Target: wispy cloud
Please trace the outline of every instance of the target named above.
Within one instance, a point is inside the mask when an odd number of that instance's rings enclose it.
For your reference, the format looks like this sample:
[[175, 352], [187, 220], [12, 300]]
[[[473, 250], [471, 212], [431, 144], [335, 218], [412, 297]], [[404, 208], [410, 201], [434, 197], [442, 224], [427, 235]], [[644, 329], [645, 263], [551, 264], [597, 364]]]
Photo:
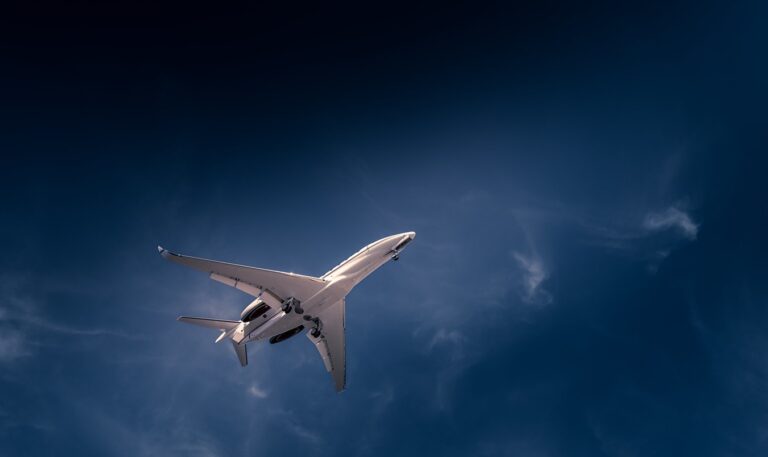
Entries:
[[687, 212], [681, 209], [679, 205], [675, 205], [662, 210], [654, 210], [641, 213], [641, 217], [623, 216], [614, 217], [610, 222], [599, 222], [582, 220], [581, 224], [590, 236], [587, 242], [593, 245], [600, 246], [647, 262], [648, 269], [651, 273], [655, 273], [663, 261], [670, 256], [675, 247], [684, 242], [691, 242], [697, 239], [699, 226]]
[[522, 273], [522, 283], [523, 289], [522, 298], [525, 302], [533, 304], [549, 304], [552, 300], [552, 296], [547, 291], [543, 289], [542, 285], [549, 275], [541, 259], [535, 254], [528, 256], [518, 252], [514, 252], [513, 255], [519, 266]]
[[652, 212], [647, 214], [643, 222], [643, 228], [650, 232], [661, 231], [671, 229], [676, 229], [684, 236], [690, 240], [695, 240], [697, 236], [699, 226], [691, 218], [687, 213], [675, 207], [670, 207], [661, 212]]
[[41, 317], [46, 315], [40, 303], [29, 294], [21, 291], [21, 284], [4, 278], [0, 282], [0, 322], [6, 322], [9, 326], [13, 326], [17, 334], [22, 335], [25, 329], [59, 334], [69, 336], [104, 336], [121, 338], [131, 340], [144, 340], [148, 338], [144, 335], [124, 332], [110, 328], [98, 327], [85, 328], [69, 325], [53, 319]]
[[320, 433], [313, 429], [311, 429], [304, 425], [304, 422], [309, 422], [318, 426], [317, 422], [306, 416], [298, 414], [294, 411], [289, 409], [282, 408], [273, 412], [269, 421], [276, 421], [283, 424], [285, 430], [297, 437], [313, 445], [321, 444], [324, 440]]
[[25, 343], [24, 336], [22, 332], [12, 329], [4, 329], [0, 331], [0, 363], [8, 363], [29, 355], [28, 347]]
[[439, 346], [449, 346], [451, 351], [449, 356], [454, 363], [464, 357], [464, 347], [467, 342], [467, 338], [463, 333], [458, 330], [450, 330], [443, 328], [439, 328], [435, 333], [427, 345], [427, 352], [431, 352]]
[[293, 422], [294, 423], [289, 423], [289, 429], [298, 437], [315, 444], [320, 443], [321, 439], [319, 434], [297, 423]]
[[146, 422], [137, 423], [121, 410], [107, 409], [100, 403], [90, 398], [77, 396], [78, 394], [64, 390], [59, 396], [67, 399], [73, 421], [73, 425], [89, 433], [90, 440], [89, 445], [96, 449], [103, 455], [130, 456], [184, 456], [217, 457], [225, 454], [220, 451], [218, 441], [206, 431], [194, 417], [184, 414], [172, 414], [165, 420], [158, 422], [159, 416], [149, 415]]
[[[442, 412], [449, 411], [452, 405], [454, 385], [457, 380], [471, 364], [475, 356], [468, 348], [470, 340], [464, 333], [456, 329], [441, 327], [435, 330], [428, 342], [424, 346], [424, 354], [440, 366], [435, 372], [435, 378], [433, 383], [434, 405], [436, 410]], [[419, 331], [413, 337], [418, 337]]]
[[434, 335], [430, 341], [428, 345], [428, 349], [431, 350], [436, 346], [442, 343], [450, 343], [457, 346], [461, 345], [467, 339], [462, 333], [457, 330], [448, 330], [441, 327]]
[[379, 390], [372, 392], [369, 396], [373, 405], [373, 410], [377, 416], [383, 413], [384, 409], [385, 411], [393, 401], [395, 397], [393, 387], [390, 383]]
[[30, 316], [26, 316], [23, 321], [29, 325], [34, 326], [42, 330], [48, 331], [64, 335], [79, 336], [104, 336], [120, 338], [131, 340], [148, 340], [147, 336], [140, 334], [136, 334], [103, 328], [80, 328], [64, 325]]
[[268, 392], [261, 388], [257, 385], [254, 383], [247, 389], [247, 393], [251, 396], [255, 398], [262, 399], [264, 399], [268, 397]]

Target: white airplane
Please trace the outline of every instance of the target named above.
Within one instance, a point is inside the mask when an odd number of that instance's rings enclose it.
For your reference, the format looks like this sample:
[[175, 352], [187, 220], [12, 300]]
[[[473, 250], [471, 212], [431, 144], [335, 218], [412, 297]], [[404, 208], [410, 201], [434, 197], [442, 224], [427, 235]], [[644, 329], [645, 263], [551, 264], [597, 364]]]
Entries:
[[242, 366], [247, 366], [246, 343], [267, 339], [272, 344], [281, 342], [307, 329], [306, 335], [320, 353], [326, 369], [332, 375], [337, 393], [344, 390], [346, 382], [345, 341], [345, 298], [354, 287], [370, 274], [389, 260], [398, 260], [401, 251], [415, 236], [415, 232], [407, 232], [387, 237], [369, 244], [319, 278], [216, 261], [176, 254], [158, 246], [159, 253], [166, 259], [209, 273], [211, 279], [241, 290], [255, 298], [242, 312], [239, 321], [181, 316], [179, 321], [219, 330], [221, 334], [215, 341], [230, 340]]

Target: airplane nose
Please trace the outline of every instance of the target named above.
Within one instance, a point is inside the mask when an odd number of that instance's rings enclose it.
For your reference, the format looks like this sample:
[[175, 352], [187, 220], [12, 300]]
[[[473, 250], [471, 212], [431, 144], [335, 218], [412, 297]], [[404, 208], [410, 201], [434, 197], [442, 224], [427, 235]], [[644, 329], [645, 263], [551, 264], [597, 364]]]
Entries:
[[402, 239], [407, 236], [410, 240], [414, 239], [416, 235], [416, 233], [412, 231], [411, 232], [407, 232], [401, 233], [397, 235], [392, 236], [392, 238], [401, 239]]
[[407, 244], [413, 240], [415, 236], [415, 232], [408, 232], [396, 235], [399, 240], [397, 244], [390, 251], [395, 253], [395, 261], [398, 254]]

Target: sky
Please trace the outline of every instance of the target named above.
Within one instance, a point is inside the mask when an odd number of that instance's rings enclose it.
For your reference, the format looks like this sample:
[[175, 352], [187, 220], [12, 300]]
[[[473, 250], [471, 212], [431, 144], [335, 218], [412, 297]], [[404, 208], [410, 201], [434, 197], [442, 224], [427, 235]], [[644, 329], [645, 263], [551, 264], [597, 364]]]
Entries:
[[[768, 451], [768, 273], [765, 106], [768, 99], [768, 9], [763, 2], [542, 3], [517, 5], [505, 2], [460, 5], [232, 6], [219, 9], [150, 4], [13, 9], [0, 20], [0, 387], [0, 456], [260, 456], [264, 455], [447, 456], [764, 456]], [[176, 323], [179, 314], [236, 320], [250, 297], [159, 257], [156, 245], [190, 255], [319, 276], [374, 239], [411, 230], [418, 234], [398, 262], [386, 264], [347, 296], [347, 391], [337, 395], [318, 355], [304, 337], [249, 347], [249, 366], [241, 368], [230, 346], [213, 344], [218, 333]]]

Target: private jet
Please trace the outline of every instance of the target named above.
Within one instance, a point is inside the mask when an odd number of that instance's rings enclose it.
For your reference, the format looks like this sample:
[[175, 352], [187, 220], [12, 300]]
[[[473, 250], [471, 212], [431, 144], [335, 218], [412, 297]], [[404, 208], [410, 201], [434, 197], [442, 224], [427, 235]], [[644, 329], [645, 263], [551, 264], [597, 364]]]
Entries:
[[243, 311], [239, 320], [228, 320], [181, 316], [179, 321], [221, 331], [215, 343], [230, 340], [241, 366], [246, 366], [248, 362], [246, 343], [268, 340], [270, 344], [277, 344], [306, 330], [306, 336], [319, 352], [326, 369], [331, 375], [337, 392], [344, 391], [346, 384], [345, 340], [345, 298], [353, 288], [374, 271], [391, 259], [397, 261], [401, 252], [415, 237], [415, 231], [385, 237], [368, 245], [320, 277], [314, 277], [180, 255], [157, 246], [162, 258], [208, 273], [211, 279], [235, 288], [255, 298]]

